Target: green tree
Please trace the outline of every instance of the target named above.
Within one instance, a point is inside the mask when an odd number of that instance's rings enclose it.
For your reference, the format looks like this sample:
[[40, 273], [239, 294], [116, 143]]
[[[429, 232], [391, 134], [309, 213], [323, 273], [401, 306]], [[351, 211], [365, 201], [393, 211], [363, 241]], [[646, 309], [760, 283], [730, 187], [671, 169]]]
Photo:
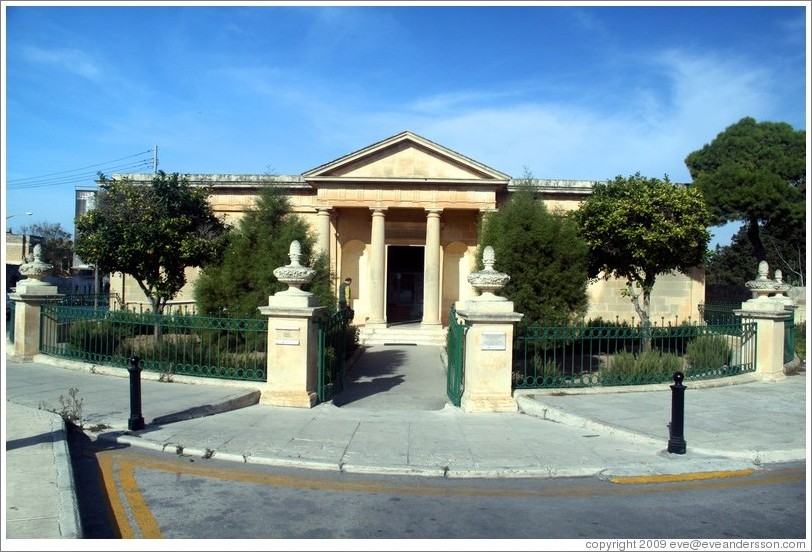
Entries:
[[186, 283], [185, 271], [186, 267], [199, 267], [218, 258], [222, 251], [226, 229], [224, 222], [215, 216], [208, 200], [209, 189], [201, 187], [193, 187], [176, 173], [169, 176], [162, 171], [157, 173], [149, 184], [141, 184], [128, 179], [110, 180], [100, 173], [100, 187], [96, 200], [95, 208], [76, 219], [76, 252], [86, 262], [97, 266], [100, 272], [120, 272], [132, 276], [149, 299], [154, 313], [161, 314], [166, 303], [174, 297]]
[[596, 184], [592, 194], [575, 213], [583, 236], [589, 247], [589, 276], [607, 278], [616, 277], [626, 281], [626, 293], [630, 298], [644, 328], [650, 328], [650, 296], [658, 275], [678, 270], [684, 272], [703, 263], [709, 238], [707, 227], [711, 216], [698, 189], [670, 184], [667, 176], [662, 180], [644, 177], [637, 173], [627, 178], [619, 176], [612, 181]]
[[288, 198], [278, 189], [269, 185], [262, 188], [254, 206], [246, 211], [236, 227], [229, 232], [228, 243], [221, 260], [204, 267], [195, 283], [194, 292], [199, 311], [209, 315], [227, 315], [240, 318], [255, 318], [260, 316], [258, 308], [267, 305], [269, 296], [287, 289], [287, 285], [278, 281], [273, 272], [276, 268], [290, 264], [289, 252], [291, 241], [298, 240], [301, 244], [303, 258], [299, 261], [305, 264], [309, 259], [309, 266], [317, 271], [313, 281], [302, 289], [313, 293], [321, 305], [334, 308], [336, 299], [330, 287], [331, 278], [325, 255], [314, 255], [316, 241], [306, 221], [291, 212]]
[[[744, 286], [746, 282], [756, 277], [758, 261], [747, 236], [747, 228], [743, 226], [732, 238], [730, 245], [717, 248], [710, 257], [706, 266], [706, 283], [728, 286], [733, 285]], [[806, 262], [804, 245], [805, 228], [797, 228], [793, 234], [775, 236], [773, 226], [765, 226], [760, 234], [766, 251], [766, 259], [771, 269], [781, 269], [784, 281], [790, 284], [803, 286], [805, 282], [805, 268]]]
[[70, 233], [62, 229], [61, 224], [57, 223], [42, 222], [21, 226], [20, 230], [22, 234], [35, 235], [43, 238], [42, 248], [43, 250], [43, 261], [53, 265], [55, 274], [63, 276], [69, 275], [72, 264], [73, 244]]
[[743, 221], [747, 227], [747, 236], [759, 261], [767, 259], [767, 251], [761, 239], [761, 226], [768, 224], [776, 227], [776, 234], [781, 233], [777, 228], [803, 227], [805, 219], [805, 200], [806, 142], [805, 131], [796, 131], [789, 124], [773, 122], [756, 122], [752, 117], [746, 117], [722, 131], [710, 144], [687, 155], [685, 162], [695, 184], [702, 192], [712, 213], [716, 225], [734, 221]]
[[579, 237], [577, 225], [567, 216], [550, 212], [527, 184], [531, 175], [525, 174], [519, 189], [499, 211], [487, 215], [483, 220], [478, 257], [482, 269], [482, 252], [487, 245], [493, 247], [496, 261], [495, 269], [508, 274], [511, 279], [499, 293], [513, 301], [516, 311], [524, 314], [523, 323], [552, 325], [564, 324], [585, 315], [588, 304], [587, 291], [587, 244]]

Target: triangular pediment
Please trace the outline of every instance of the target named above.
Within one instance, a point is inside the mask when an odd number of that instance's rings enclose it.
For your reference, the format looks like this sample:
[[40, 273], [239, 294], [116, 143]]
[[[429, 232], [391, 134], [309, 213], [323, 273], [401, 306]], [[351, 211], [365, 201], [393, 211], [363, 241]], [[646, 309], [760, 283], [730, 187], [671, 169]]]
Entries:
[[491, 184], [506, 183], [510, 180], [509, 176], [410, 132], [406, 131], [306, 172], [302, 176], [309, 181], [408, 181], [482, 182]]

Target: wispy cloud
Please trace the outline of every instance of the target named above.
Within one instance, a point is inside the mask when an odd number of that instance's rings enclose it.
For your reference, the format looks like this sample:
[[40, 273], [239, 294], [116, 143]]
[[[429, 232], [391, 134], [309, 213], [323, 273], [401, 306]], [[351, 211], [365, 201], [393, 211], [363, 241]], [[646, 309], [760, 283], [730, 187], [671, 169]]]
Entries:
[[24, 59], [32, 63], [42, 64], [57, 68], [67, 72], [73, 73], [92, 81], [96, 82], [102, 79], [102, 69], [87, 53], [74, 49], [48, 49], [32, 46], [23, 49], [23, 53]]

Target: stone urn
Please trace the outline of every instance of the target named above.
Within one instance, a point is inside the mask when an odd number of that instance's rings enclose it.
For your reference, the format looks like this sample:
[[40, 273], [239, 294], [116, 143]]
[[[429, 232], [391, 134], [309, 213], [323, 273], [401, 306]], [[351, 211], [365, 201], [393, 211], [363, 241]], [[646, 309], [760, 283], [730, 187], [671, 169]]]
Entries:
[[275, 295], [287, 295], [310, 296], [312, 294], [301, 289], [301, 286], [308, 284], [315, 276], [316, 272], [314, 269], [301, 265], [300, 261], [301, 257], [301, 244], [297, 239], [291, 242], [289, 253], [290, 263], [285, 266], [277, 268], [273, 271], [274, 276], [281, 282], [290, 286], [287, 290], [279, 292]]
[[43, 281], [46, 276], [50, 275], [53, 269], [52, 265], [47, 263], [42, 260], [42, 247], [40, 243], [34, 246], [32, 258], [27, 262], [20, 266], [19, 271], [26, 278], [17, 283], [18, 287], [33, 287], [50, 285]]
[[769, 270], [767, 261], [760, 261], [758, 265], [758, 273], [756, 279], [746, 282], [745, 285], [751, 292], [753, 299], [765, 299], [769, 297], [769, 295], [776, 293], [778, 285], [775, 281], [768, 278], [768, 272]]
[[500, 289], [506, 285], [510, 280], [510, 276], [504, 273], [495, 270], [493, 266], [495, 263], [495, 253], [492, 246], [486, 246], [483, 252], [483, 262], [485, 266], [483, 270], [473, 273], [468, 276], [468, 281], [481, 295], [474, 300], [481, 301], [508, 301], [503, 297], [495, 295], [495, 291]]

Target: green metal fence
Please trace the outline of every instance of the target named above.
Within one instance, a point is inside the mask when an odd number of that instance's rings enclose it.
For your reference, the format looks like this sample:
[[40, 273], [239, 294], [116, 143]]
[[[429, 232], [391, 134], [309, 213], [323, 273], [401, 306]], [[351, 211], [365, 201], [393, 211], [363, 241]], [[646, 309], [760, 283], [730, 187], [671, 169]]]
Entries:
[[784, 322], [784, 364], [788, 363], [793, 360], [795, 353], [795, 335], [794, 318], [795, 312], [794, 309], [790, 310], [790, 317]]
[[[698, 309], [702, 318], [705, 323], [710, 325], [719, 324], [730, 324], [740, 322], [742, 317], [735, 314], [734, 310], [741, 308], [742, 302], [716, 302], [700, 303]], [[784, 355], [783, 359], [784, 363], [791, 362], [794, 357], [795, 352], [794, 333], [794, 308], [790, 312], [790, 317], [784, 322]]]
[[708, 325], [723, 324], [734, 324], [740, 321], [741, 317], [735, 314], [733, 310], [741, 309], [742, 302], [728, 301], [712, 301], [714, 302], [699, 303], [697, 307], [703, 322]]
[[447, 345], [447, 395], [454, 406], [460, 406], [464, 380], [465, 344], [465, 335], [468, 328], [465, 324], [459, 321], [456, 312], [454, 305], [451, 305], [448, 330], [446, 335]]
[[16, 301], [7, 298], [6, 309], [6, 322], [7, 338], [10, 343], [13, 343], [15, 338], [15, 313]]
[[349, 328], [346, 311], [340, 310], [318, 321], [318, 356], [317, 397], [320, 402], [325, 402], [330, 400], [338, 393], [343, 390], [344, 383], [346, 356], [346, 348]]
[[137, 355], [141, 360], [140, 366], [143, 370], [157, 372], [168, 378], [174, 375], [184, 375], [237, 380], [266, 381], [267, 333], [267, 319], [240, 319], [207, 317], [192, 315], [163, 315], [71, 305], [47, 304], [42, 306], [40, 351], [54, 356], [103, 365], [127, 367], [132, 356]]
[[513, 360], [513, 388], [557, 388], [626, 385], [661, 383], [671, 380], [674, 372], [682, 371], [687, 381], [729, 376], [756, 371], [756, 324], [752, 322], [708, 325], [690, 324], [652, 326], [648, 329], [624, 323], [609, 325], [602, 321], [598, 323], [564, 327], [518, 326], [515, 333]]

